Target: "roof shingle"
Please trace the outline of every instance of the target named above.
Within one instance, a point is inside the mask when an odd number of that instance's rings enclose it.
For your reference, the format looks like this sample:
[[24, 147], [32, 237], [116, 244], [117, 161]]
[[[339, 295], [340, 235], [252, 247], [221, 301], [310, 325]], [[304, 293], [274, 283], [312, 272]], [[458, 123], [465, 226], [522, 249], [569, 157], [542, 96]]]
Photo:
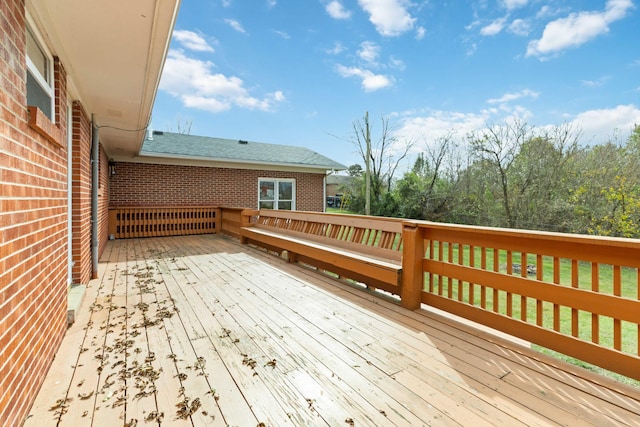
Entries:
[[147, 138], [144, 142], [140, 155], [145, 156], [153, 156], [191, 158], [201, 160], [208, 160], [221, 162], [267, 164], [288, 166], [305, 167], [316, 169], [335, 170], [345, 170], [346, 166], [304, 147], [262, 143], [250, 141], [226, 139], [166, 132], [154, 131], [151, 139]]

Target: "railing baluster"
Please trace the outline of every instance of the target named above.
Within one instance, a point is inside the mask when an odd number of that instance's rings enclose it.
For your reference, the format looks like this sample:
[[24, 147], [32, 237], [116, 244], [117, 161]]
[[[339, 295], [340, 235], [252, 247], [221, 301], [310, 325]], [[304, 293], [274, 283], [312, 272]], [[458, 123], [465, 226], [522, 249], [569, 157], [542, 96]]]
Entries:
[[[480, 304], [483, 309], [487, 309], [486, 302], [486, 286], [483, 285], [485, 284], [480, 284], [480, 297], [481, 301]], [[486, 247], [483, 246], [480, 248], [481, 252], [481, 270], [486, 270], [487, 268], [487, 264]]]
[[[621, 351], [622, 347], [621, 319], [614, 318], [613, 323], [614, 328], [613, 332], [614, 340], [614, 348]], [[621, 296], [621, 269], [620, 265], [613, 265], [613, 294], [616, 296]]]
[[[447, 295], [449, 299], [453, 299], [453, 277], [450, 276], [452, 275], [448, 275], [447, 278]], [[448, 243], [447, 241], [448, 249], [448, 257], [447, 259], [450, 264], [453, 263], [453, 243], [449, 241]]]
[[[464, 281], [458, 278], [457, 283], [457, 287], [458, 301], [463, 301], [464, 294], [463, 287]], [[460, 243], [457, 243], [458, 253], [458, 263], [459, 265], [463, 265], [464, 250], [464, 246]]]
[[[493, 299], [492, 303], [493, 307], [492, 307], [494, 312], [499, 312], [499, 291], [497, 288], [493, 287]], [[497, 248], [493, 248], [493, 268], [495, 272], [499, 272], [499, 249]]]
[[[521, 252], [521, 277], [526, 278], [528, 277], [528, 254], [525, 252]], [[520, 313], [521, 311], [520, 319], [527, 322], [527, 297], [524, 295], [519, 295], [520, 301]]]
[[[475, 305], [475, 286], [473, 282], [469, 282], [468, 287], [468, 303], [471, 305]], [[475, 246], [470, 244], [469, 249], [469, 266], [473, 268], [475, 268]]]
[[[512, 293], [507, 291], [506, 294], [506, 314], [510, 319], [513, 315], [513, 297]], [[507, 250], [507, 274], [512, 276], [513, 272], [513, 255], [511, 250]]]
[[[571, 332], [573, 337], [579, 337], [579, 313], [577, 309], [573, 308], [571, 310]], [[572, 288], [579, 288], [579, 280], [578, 261], [575, 259], [571, 259], [571, 284]]]
[[[599, 315], [595, 313], [591, 313], [591, 334], [592, 342], [597, 344], [600, 342], [599, 319]], [[599, 283], [600, 283], [599, 276], [599, 264], [594, 262], [595, 263], [591, 263], [591, 290], [594, 292], [599, 293], [600, 288]]]
[[[542, 281], [544, 277], [543, 264], [544, 266], [543, 259], [543, 254], [536, 254], [536, 278], [538, 281]], [[539, 299], [536, 299], [536, 324], [539, 326], [543, 326], [543, 321], [544, 307], [543, 300]]]
[[[558, 332], [560, 331], [560, 308], [558, 304], [554, 303], [553, 306], [553, 329]], [[557, 257], [553, 257], [553, 283], [560, 284], [560, 259]]]
[[[428, 252], [429, 250], [428, 258], [433, 259], [435, 259], [434, 248], [435, 250], [435, 243], [433, 239], [429, 239]], [[434, 293], [434, 276], [433, 272], [430, 271], [428, 274], [429, 280], [429, 291], [430, 293]]]

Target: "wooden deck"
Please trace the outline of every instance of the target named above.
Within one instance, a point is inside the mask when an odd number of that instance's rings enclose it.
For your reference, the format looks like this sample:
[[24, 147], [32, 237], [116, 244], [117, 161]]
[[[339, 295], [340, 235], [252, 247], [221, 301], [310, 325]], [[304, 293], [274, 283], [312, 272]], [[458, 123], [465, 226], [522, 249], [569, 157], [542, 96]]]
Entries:
[[507, 426], [586, 425], [640, 425], [640, 391], [565, 365], [491, 333], [427, 310], [408, 311], [389, 301], [256, 250], [220, 235], [208, 235], [110, 241], [100, 264], [99, 279], [92, 281], [76, 323], [70, 329], [24, 426], [174, 426], [340, 426], [503, 425]]

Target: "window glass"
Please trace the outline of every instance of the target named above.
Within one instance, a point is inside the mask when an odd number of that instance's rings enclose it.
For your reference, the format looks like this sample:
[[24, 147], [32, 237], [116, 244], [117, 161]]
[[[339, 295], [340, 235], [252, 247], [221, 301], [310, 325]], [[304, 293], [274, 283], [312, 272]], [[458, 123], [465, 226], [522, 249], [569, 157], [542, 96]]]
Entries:
[[33, 68], [35, 68], [45, 82], [49, 83], [48, 68], [48, 61], [47, 57], [43, 51], [38, 44], [35, 38], [30, 30], [27, 30], [27, 54], [33, 65]]
[[280, 181], [278, 184], [278, 195], [279, 200], [292, 200], [293, 190], [293, 182], [289, 181]]
[[259, 206], [260, 209], [274, 209], [274, 202], [272, 201], [260, 201]]
[[29, 69], [27, 73], [27, 105], [35, 106], [39, 108], [46, 116], [50, 118], [52, 117], [51, 110], [51, 97], [42, 87]]
[[27, 94], [27, 105], [36, 106], [48, 117], [53, 121], [54, 115], [53, 108], [54, 92], [52, 84], [51, 67], [51, 61], [48, 55], [42, 48], [31, 29], [27, 28], [27, 33]]
[[258, 204], [259, 209], [270, 209], [293, 210], [295, 209], [295, 180], [289, 179], [259, 179]]
[[260, 200], [274, 200], [275, 196], [275, 182], [273, 181], [260, 181], [259, 185], [260, 187]]

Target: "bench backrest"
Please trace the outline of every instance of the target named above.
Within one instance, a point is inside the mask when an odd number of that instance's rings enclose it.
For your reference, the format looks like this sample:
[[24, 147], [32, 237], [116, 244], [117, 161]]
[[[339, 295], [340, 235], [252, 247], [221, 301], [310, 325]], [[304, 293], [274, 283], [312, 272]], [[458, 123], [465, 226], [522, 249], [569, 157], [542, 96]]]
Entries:
[[275, 230], [294, 236], [332, 245], [338, 247], [357, 251], [392, 261], [401, 261], [402, 255], [402, 219], [354, 215], [297, 211], [259, 210], [254, 225], [262, 228]]

